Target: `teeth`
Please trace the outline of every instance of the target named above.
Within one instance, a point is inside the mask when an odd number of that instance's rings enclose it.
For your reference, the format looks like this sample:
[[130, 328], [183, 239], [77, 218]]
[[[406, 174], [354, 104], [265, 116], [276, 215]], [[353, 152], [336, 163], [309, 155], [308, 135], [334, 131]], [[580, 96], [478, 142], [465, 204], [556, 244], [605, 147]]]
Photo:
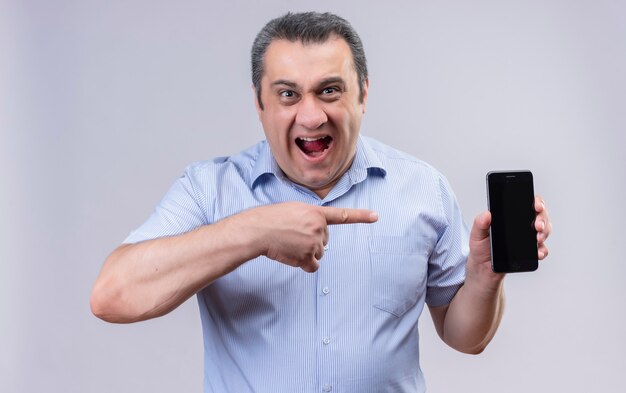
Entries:
[[304, 141], [309, 142], [320, 140], [326, 138], [324, 137], [315, 138], [307, 137], [300, 137], [297, 139], [300, 139]]

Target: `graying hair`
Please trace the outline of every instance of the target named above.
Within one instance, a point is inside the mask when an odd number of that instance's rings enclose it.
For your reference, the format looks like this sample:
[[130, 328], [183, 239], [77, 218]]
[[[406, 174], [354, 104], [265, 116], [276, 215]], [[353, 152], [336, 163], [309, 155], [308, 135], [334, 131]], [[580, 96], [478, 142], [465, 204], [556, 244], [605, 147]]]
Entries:
[[333, 35], [343, 38], [351, 49], [355, 70], [357, 74], [360, 89], [359, 100], [363, 101], [363, 92], [368, 75], [365, 54], [361, 40], [357, 33], [347, 20], [330, 13], [305, 12], [303, 13], [288, 13], [267, 23], [255, 38], [251, 52], [252, 81], [256, 91], [259, 105], [262, 111], [264, 107], [261, 99], [261, 81], [264, 71], [264, 57], [268, 47], [272, 41], [284, 39], [293, 42], [299, 41], [304, 44], [317, 43], [324, 43]]

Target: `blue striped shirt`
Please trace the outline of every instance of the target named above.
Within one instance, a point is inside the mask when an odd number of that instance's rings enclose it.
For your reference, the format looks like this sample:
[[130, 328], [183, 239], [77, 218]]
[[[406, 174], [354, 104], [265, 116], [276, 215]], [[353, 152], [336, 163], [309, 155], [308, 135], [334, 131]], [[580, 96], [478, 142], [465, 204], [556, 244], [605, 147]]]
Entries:
[[147, 222], [129, 236], [126, 243], [183, 233], [256, 206], [291, 201], [327, 206], [372, 209], [380, 214], [376, 224], [329, 225], [329, 243], [318, 271], [311, 274], [262, 257], [255, 258], [217, 280], [197, 294], [203, 327], [205, 364], [204, 392], [360, 392], [424, 392], [425, 385], [419, 362], [418, 320], [424, 305], [439, 306], [449, 303], [463, 282], [468, 251], [468, 231], [449, 184], [441, 174], [423, 162], [362, 135], [357, 142], [356, 155], [352, 165], [325, 198], [321, 199], [313, 192], [289, 181], [277, 165], [265, 140], [237, 155], [190, 165], [168, 192]]

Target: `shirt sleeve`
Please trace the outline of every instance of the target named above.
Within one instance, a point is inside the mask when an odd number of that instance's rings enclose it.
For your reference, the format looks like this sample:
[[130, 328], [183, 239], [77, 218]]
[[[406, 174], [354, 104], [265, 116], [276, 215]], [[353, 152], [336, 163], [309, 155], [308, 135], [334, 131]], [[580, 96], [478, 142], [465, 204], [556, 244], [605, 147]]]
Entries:
[[146, 240], [176, 235], [188, 232], [200, 226], [208, 224], [208, 205], [206, 196], [198, 185], [197, 178], [197, 168], [191, 166], [186, 169], [182, 175], [172, 186], [156, 207], [154, 211], [145, 223], [135, 230], [122, 243], [135, 243]]
[[469, 230], [464, 221], [455, 196], [446, 178], [439, 176], [439, 185], [441, 201], [445, 224], [429, 260], [426, 302], [429, 306], [435, 307], [449, 304], [459, 289], [463, 285], [465, 277], [465, 267], [469, 252]]

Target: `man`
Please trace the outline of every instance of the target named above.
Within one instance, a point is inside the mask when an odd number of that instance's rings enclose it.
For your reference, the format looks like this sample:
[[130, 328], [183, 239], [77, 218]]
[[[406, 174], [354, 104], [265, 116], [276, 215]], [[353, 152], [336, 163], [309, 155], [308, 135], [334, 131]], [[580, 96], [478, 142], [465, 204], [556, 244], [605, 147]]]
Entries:
[[[267, 140], [235, 156], [191, 165], [163, 199], [152, 216], [108, 257], [92, 291], [91, 305], [95, 315], [110, 322], [133, 322], [165, 315], [196, 293], [200, 305], [205, 351], [205, 392], [383, 392], [424, 392], [425, 384], [419, 366], [418, 319], [426, 302], [438, 333], [449, 346], [467, 353], [481, 353], [495, 333], [503, 311], [503, 275], [491, 272], [488, 230], [491, 220], [488, 211], [478, 216], [469, 235], [454, 196], [445, 178], [426, 163], [358, 134], [368, 95], [367, 69], [361, 41], [348, 22], [332, 14], [304, 13], [286, 15], [269, 22], [258, 35], [252, 48], [252, 74], [258, 114]], [[547, 256], [545, 241], [550, 231], [549, 218], [541, 200], [536, 199], [539, 258]]]

